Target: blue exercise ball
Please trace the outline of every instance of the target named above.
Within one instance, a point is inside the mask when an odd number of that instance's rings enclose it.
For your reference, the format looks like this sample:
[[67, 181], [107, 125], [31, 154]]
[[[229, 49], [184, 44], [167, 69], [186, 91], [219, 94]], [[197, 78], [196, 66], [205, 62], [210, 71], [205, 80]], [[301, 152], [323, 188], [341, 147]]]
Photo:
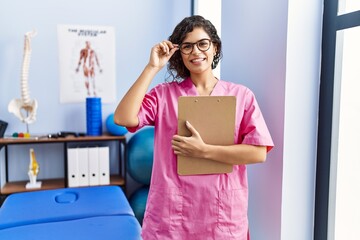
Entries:
[[106, 127], [109, 134], [117, 136], [122, 136], [126, 134], [128, 131], [125, 127], [115, 124], [114, 119], [114, 115], [113, 113], [109, 115], [106, 120]]
[[149, 191], [149, 187], [142, 187], [134, 192], [131, 196], [129, 200], [130, 205], [134, 212], [135, 216], [141, 225], [142, 225], [143, 220], [145, 211], [146, 205], [147, 200]]
[[148, 127], [135, 133], [131, 138], [128, 143], [127, 152], [128, 153], [127, 158], [127, 171], [132, 178], [136, 181], [143, 184], [148, 185], [150, 184], [151, 175], [152, 171], [153, 158], [154, 142], [154, 127]]

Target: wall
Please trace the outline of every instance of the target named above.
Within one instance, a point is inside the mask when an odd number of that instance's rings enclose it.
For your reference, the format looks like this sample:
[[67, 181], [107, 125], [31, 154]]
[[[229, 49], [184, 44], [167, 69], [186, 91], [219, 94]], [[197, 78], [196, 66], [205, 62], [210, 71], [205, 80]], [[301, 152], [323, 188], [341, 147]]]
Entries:
[[254, 91], [275, 143], [275, 148], [269, 153], [266, 164], [248, 165], [249, 185], [249, 215], [251, 238], [257, 240], [289, 240], [295, 240], [312, 239], [313, 229], [314, 193], [316, 150], [317, 114], [319, 75], [322, 9], [322, 0], [299, 1], [295, 0], [261, 1], [229, 0], [222, 3], [222, 35], [224, 55], [222, 62], [221, 75], [223, 79], [244, 84]]
[[[0, 115], [2, 119], [10, 123], [8, 127], [8, 135], [14, 131], [24, 131], [25, 127], [11, 114], [7, 112], [7, 106], [11, 99], [20, 97], [20, 73], [22, 61], [24, 33], [36, 28], [39, 34], [32, 40], [32, 57], [29, 80], [31, 97], [37, 99], [39, 104], [37, 121], [30, 126], [30, 131], [36, 133], [47, 133], [61, 130], [78, 131], [85, 131], [85, 109], [82, 104], [59, 104], [59, 82], [57, 36], [56, 29], [57, 24], [104, 25], [114, 26], [116, 30], [116, 56], [117, 98], [120, 99], [136, 78], [143, 67], [147, 62], [151, 47], [156, 43], [166, 38], [170, 35], [174, 25], [184, 17], [190, 15], [190, 0], [187, 4], [180, 0], [168, 2], [159, 0], [147, 1], [136, 0], [132, 1], [120, 1], [106, 0], [102, 1], [88, 0], [53, 2], [49, 3], [39, 0], [29, 2], [16, 0], [10, 1], [0, 7], [0, 28], [1, 32], [0, 45], [1, 56], [0, 61]], [[104, 116], [114, 110], [116, 103], [103, 106]], [[163, 74], [159, 74], [155, 82], [163, 82]], [[78, 121], [73, 121], [74, 117]]]
[[256, 165], [248, 165], [249, 185], [249, 210], [250, 232], [253, 239], [279, 240], [281, 233], [281, 200], [283, 159], [284, 109], [286, 65], [287, 1], [256, 2], [252, 1], [233, 1], [223, 2], [223, 12], [222, 27], [224, 50], [221, 75], [223, 79], [238, 82], [252, 89], [256, 96], [274, 141], [275, 147], [269, 154], [265, 163]]
[[[57, 24], [101, 25], [114, 27], [116, 32], [116, 85], [117, 99], [120, 100], [127, 90], [139, 75], [148, 60], [151, 47], [158, 42], [168, 37], [177, 23], [183, 18], [190, 15], [190, 1], [176, 0], [170, 1], [154, 0], [150, 1], [134, 0], [130, 1], [120, 0], [105, 0], [101, 1], [89, 0], [80, 0], [48, 1], [36, 0], [28, 1], [14, 0], [14, 1], [0, 1], [0, 119], [9, 123], [6, 134], [10, 135], [14, 132], [26, 132], [26, 127], [15, 116], [7, 111], [8, 104], [14, 98], [20, 98], [20, 78], [23, 54], [24, 34], [35, 28], [39, 34], [32, 39], [32, 56], [29, 75], [29, 81], [30, 97], [38, 100], [37, 121], [30, 125], [30, 133], [35, 134], [55, 133], [60, 131], [86, 132], [85, 103], [79, 103], [59, 104], [59, 81], [58, 58]], [[34, 147], [41, 166], [39, 178], [51, 177], [58, 177], [62, 175], [63, 167], [62, 163], [63, 153], [57, 145], [50, 145], [46, 148]], [[19, 148], [9, 150], [12, 159], [10, 166], [11, 180], [18, 180], [27, 179], [28, 152]], [[102, 105], [103, 120], [116, 108], [117, 102]], [[157, 75], [153, 84], [164, 81], [165, 71]], [[3, 150], [0, 155], [1, 169], [1, 179], [4, 183]], [[117, 153], [113, 151], [111, 159], [115, 159]], [[113, 161], [112, 168], [118, 169]]]
[[282, 239], [312, 239], [313, 236], [315, 187], [315, 183], [317, 142], [317, 124], [320, 69], [320, 62], [323, 2], [322, 0], [312, 1], [314, 0], [298, 1], [293, 0], [289, 2], [287, 48], [287, 63], [285, 107], [284, 146], [284, 163], [282, 201]]
[[[199, 15], [201, 15], [205, 18], [211, 21], [211, 22], [215, 27], [217, 31], [218, 36], [222, 39], [221, 31], [222, 7], [222, 0], [210, 0], [212, 1], [204, 0], [194, 0], [194, 14]], [[216, 68], [216, 69], [213, 70], [214, 77], [215, 76], [220, 79], [221, 79], [221, 61], [220, 61]]]

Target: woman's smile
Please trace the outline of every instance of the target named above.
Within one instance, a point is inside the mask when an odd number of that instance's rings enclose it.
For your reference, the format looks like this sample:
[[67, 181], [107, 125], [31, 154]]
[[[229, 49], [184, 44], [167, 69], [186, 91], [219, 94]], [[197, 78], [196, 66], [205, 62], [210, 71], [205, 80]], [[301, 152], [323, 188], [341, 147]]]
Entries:
[[198, 64], [197, 65], [202, 63], [202, 62], [206, 60], [206, 58], [204, 57], [200, 58], [202, 57], [199, 57], [195, 58], [189, 61], [194, 64]]

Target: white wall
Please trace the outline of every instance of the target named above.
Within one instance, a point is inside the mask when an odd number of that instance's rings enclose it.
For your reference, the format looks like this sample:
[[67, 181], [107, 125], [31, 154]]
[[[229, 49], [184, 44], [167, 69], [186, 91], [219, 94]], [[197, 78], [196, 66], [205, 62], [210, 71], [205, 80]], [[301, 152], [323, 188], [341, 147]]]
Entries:
[[287, 44], [287, 62], [285, 112], [284, 151], [284, 158], [282, 210], [282, 239], [312, 239], [313, 235], [314, 212], [316, 155], [318, 100], [320, 69], [320, 65], [323, 1], [321, 0], [309, 0], [303, 1], [291, 0], [289, 3], [289, 12]]
[[320, 61], [320, 47], [322, 12], [322, 0], [313, 0], [301, 1], [297, 0], [263, 1], [227, 0], [222, 3], [222, 38], [224, 46], [224, 55], [221, 74], [223, 79], [244, 84], [253, 90], [257, 98], [275, 143], [275, 148], [271, 151], [265, 164], [248, 166], [249, 172], [249, 214], [251, 237], [256, 240], [282, 240], [312, 239], [313, 228], [314, 196], [318, 92]]
[[[194, 14], [196, 15], [200, 15], [207, 19], [211, 21], [211, 22], [215, 27], [217, 31], [217, 33], [220, 37], [221, 39], [221, 22], [222, 16], [221, 12], [222, 8], [221, 6], [223, 1], [219, 0], [194, 0]], [[220, 79], [221, 77], [221, 60], [214, 71], [213, 69], [213, 74], [218, 78]]]

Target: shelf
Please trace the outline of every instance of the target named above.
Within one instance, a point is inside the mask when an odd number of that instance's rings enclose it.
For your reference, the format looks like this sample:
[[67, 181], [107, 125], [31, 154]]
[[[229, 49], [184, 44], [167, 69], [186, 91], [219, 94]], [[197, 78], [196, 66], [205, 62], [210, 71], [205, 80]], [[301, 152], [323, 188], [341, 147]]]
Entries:
[[1, 194], [7, 195], [10, 194], [20, 192], [24, 192], [40, 190], [46, 190], [50, 189], [63, 188], [65, 187], [65, 183], [64, 179], [49, 179], [45, 180], [38, 180], [42, 182], [42, 187], [38, 189], [26, 189], [25, 186], [28, 181], [22, 181], [10, 182], [6, 183], [2, 189], [1, 190]]
[[47, 136], [43, 135], [32, 136], [31, 138], [16, 138], [10, 137], [0, 138], [0, 151], [4, 146], [5, 164], [5, 182], [3, 186], [0, 190], [0, 195], [8, 195], [13, 193], [35, 191], [53, 189], [64, 188], [68, 187], [67, 178], [49, 179], [39, 179], [42, 183], [42, 187], [38, 189], [27, 189], [25, 188], [27, 181], [17, 181], [13, 182], [9, 181], [9, 167], [8, 163], [9, 159], [8, 148], [10, 146], [28, 144], [42, 144], [61, 143], [64, 153], [64, 176], [68, 175], [67, 168], [68, 168], [67, 161], [67, 150], [70, 142], [77, 146], [78, 143], [91, 142], [99, 142], [114, 141], [118, 142], [119, 158], [119, 174], [110, 176], [110, 185], [121, 186], [126, 193], [126, 136], [114, 136], [105, 134], [100, 136], [80, 136], [78, 137], [70, 135], [66, 137], [58, 138], [48, 138]]
[[[22, 192], [36, 191], [43, 190], [56, 189], [61, 188], [65, 188], [65, 179], [61, 178], [62, 179], [54, 179], [38, 180], [42, 182], [42, 187], [38, 189], [26, 189], [25, 186], [28, 181], [22, 181], [10, 182], [6, 183], [2, 189], [1, 190], [1, 194], [4, 195], [8, 195], [13, 193]], [[120, 176], [116, 175], [110, 177], [110, 184], [108, 185], [124, 186], [125, 184], [125, 179]]]
[[84, 142], [89, 141], [93, 142], [98, 141], [107, 141], [122, 140], [126, 140], [125, 136], [119, 136], [104, 135], [100, 136], [87, 136], [79, 137], [69, 136], [62, 138], [49, 138], [45, 136], [41, 136], [29, 138], [14, 138], [10, 137], [0, 138], [0, 145], [22, 144], [39, 143], [51, 143], [78, 142]]

